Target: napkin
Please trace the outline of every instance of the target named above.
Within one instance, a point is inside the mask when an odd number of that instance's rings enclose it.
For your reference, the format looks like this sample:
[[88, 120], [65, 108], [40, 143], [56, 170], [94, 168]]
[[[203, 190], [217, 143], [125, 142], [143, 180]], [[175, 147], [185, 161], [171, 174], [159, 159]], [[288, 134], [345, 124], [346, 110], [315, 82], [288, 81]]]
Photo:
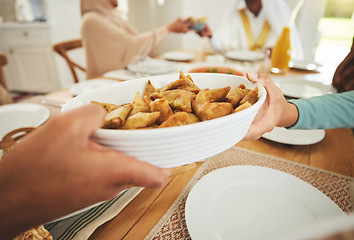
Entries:
[[51, 234], [55, 240], [77, 240], [88, 239], [91, 234], [101, 225], [115, 217], [123, 208], [141, 192], [143, 188], [139, 187], [134, 187], [123, 191], [114, 198], [97, 206], [80, 213], [71, 217], [45, 225], [45, 227]]

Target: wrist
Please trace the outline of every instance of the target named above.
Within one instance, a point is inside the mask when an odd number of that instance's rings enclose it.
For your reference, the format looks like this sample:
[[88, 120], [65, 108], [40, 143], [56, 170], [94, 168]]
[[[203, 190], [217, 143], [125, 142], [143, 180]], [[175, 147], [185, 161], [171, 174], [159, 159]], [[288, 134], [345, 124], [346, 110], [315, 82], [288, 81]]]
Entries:
[[283, 110], [281, 113], [280, 120], [277, 125], [279, 127], [290, 127], [296, 124], [299, 115], [298, 110], [295, 104], [289, 102], [285, 102], [284, 105]]

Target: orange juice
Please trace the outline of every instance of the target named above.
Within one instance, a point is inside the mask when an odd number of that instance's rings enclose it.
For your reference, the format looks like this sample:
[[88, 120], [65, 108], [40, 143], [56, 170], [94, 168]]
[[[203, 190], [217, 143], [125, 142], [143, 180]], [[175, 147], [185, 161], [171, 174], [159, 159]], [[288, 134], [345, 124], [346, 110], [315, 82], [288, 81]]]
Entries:
[[290, 32], [290, 27], [284, 27], [282, 32], [275, 46], [272, 51], [271, 56], [271, 72], [278, 74], [282, 74], [286, 73], [289, 69], [289, 64], [291, 56]]

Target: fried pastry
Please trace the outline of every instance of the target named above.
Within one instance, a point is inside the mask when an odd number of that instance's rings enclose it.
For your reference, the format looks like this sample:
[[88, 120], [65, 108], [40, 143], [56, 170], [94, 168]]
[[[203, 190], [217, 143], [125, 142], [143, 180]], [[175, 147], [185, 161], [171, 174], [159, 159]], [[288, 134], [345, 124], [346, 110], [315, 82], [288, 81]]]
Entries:
[[107, 113], [105, 118], [103, 128], [113, 129], [122, 126], [125, 122], [128, 116], [132, 110], [133, 108], [133, 104], [126, 104], [111, 112]]
[[135, 114], [139, 112], [150, 112], [150, 108], [148, 104], [144, 101], [139, 92], [137, 92], [134, 99], [133, 104], [133, 108], [129, 115], [130, 116]]
[[196, 96], [195, 101], [199, 103], [202, 103], [209, 102], [209, 100], [206, 95], [206, 91], [208, 90], [203, 90], [199, 92]]
[[149, 80], [146, 85], [143, 96], [137, 91], [133, 103], [117, 105], [92, 101], [92, 103], [97, 103], [103, 106], [107, 112], [103, 128], [127, 129], [160, 128], [184, 125], [217, 118], [234, 113], [238, 112], [251, 106], [258, 101], [258, 87], [252, 90], [247, 88], [243, 83], [233, 89], [229, 86], [213, 89], [205, 89], [201, 90], [198, 86], [196, 86], [190, 75], [185, 76], [181, 71], [178, 79], [161, 88], [156, 89]]
[[226, 97], [226, 101], [231, 103], [235, 109], [238, 105], [239, 105], [240, 101], [244, 98], [247, 93], [250, 92], [250, 89], [246, 89], [245, 85], [243, 84], [240, 85], [240, 86], [236, 88], [231, 90], [227, 95]]
[[235, 112], [233, 113], [238, 112], [247, 108], [253, 105], [247, 101], [246, 102], [240, 105], [232, 112]]
[[95, 101], [91, 101], [91, 103], [95, 103], [100, 105], [103, 106], [107, 113], [108, 113], [120, 107], [121, 106], [109, 103], [103, 103]]
[[171, 127], [176, 126], [186, 125], [194, 123], [199, 122], [199, 118], [194, 114], [181, 111], [178, 111], [167, 119], [167, 120], [160, 125], [159, 128]]
[[231, 88], [229, 85], [228, 87], [212, 89], [208, 90], [205, 91], [206, 98], [210, 101], [208, 102], [221, 102], [225, 101], [225, 99]]
[[133, 115], [126, 119], [125, 123], [123, 124], [122, 129], [136, 129], [148, 127], [154, 124], [161, 114], [158, 112], [146, 113], [140, 112]]
[[258, 89], [256, 86], [255, 89], [246, 94], [244, 98], [240, 101], [240, 105], [241, 105], [246, 102], [248, 102], [252, 105], [258, 101]]
[[167, 120], [169, 117], [173, 115], [173, 112], [167, 100], [163, 99], [157, 99], [150, 103], [151, 112], [160, 112], [160, 115], [156, 122], [158, 124], [160, 124]]
[[192, 104], [193, 110], [201, 121], [203, 121], [218, 118], [227, 115], [231, 114], [233, 110], [232, 104], [230, 103], [225, 102], [203, 103], [199, 103], [193, 100]]
[[196, 95], [194, 93], [184, 90], [169, 90], [167, 91], [156, 92], [151, 95], [154, 99], [160, 99], [158, 98], [166, 99], [169, 103], [170, 105], [173, 110], [179, 110], [188, 112], [192, 112], [191, 103], [192, 99], [193, 101]]
[[188, 113], [184, 112], [181, 111], [176, 113], [171, 116], [158, 127], [160, 128], [171, 127], [175, 126], [179, 126], [188, 124]]
[[33, 228], [15, 237], [13, 240], [53, 240], [53, 238], [49, 232], [42, 225], [35, 228]]

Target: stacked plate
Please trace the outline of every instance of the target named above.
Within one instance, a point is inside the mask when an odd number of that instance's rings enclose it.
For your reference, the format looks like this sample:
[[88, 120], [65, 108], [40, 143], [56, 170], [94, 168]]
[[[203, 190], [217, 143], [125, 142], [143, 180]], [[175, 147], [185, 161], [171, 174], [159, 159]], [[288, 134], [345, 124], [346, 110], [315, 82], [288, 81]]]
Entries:
[[107, 86], [118, 82], [115, 80], [109, 79], [105, 79], [99, 78], [97, 79], [91, 79], [74, 84], [69, 88], [70, 93], [75, 96], [79, 95], [85, 92], [87, 92], [100, 87]]
[[139, 74], [144, 75], [155, 75], [164, 74], [172, 72], [176, 70], [176, 64], [173, 62], [167, 61], [160, 59], [147, 58], [142, 61], [135, 63], [130, 64], [127, 66], [128, 70], [133, 72], [139, 75]]
[[225, 52], [225, 56], [226, 58], [237, 61], [243, 61], [250, 62], [255, 61], [262, 60], [267, 56], [262, 52], [257, 51], [239, 50], [233, 50]]

